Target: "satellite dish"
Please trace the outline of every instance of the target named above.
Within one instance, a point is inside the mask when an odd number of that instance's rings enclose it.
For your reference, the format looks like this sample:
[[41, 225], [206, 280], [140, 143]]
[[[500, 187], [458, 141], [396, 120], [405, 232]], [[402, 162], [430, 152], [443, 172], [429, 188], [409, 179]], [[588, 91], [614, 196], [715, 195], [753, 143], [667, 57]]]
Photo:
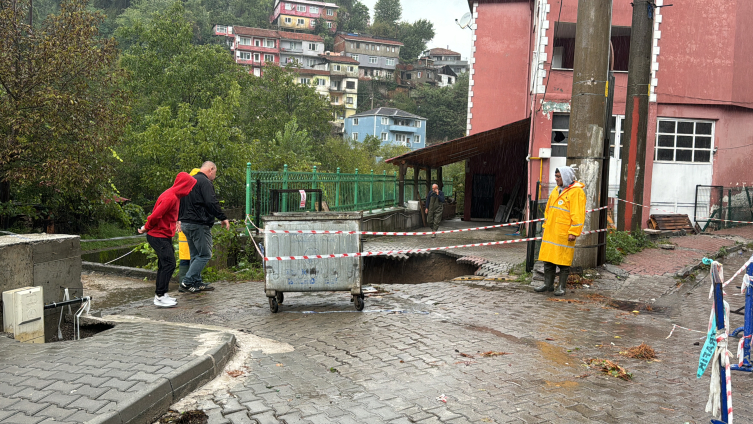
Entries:
[[456, 19], [456, 23], [463, 29], [464, 29], [469, 26], [470, 22], [471, 22], [472, 16], [470, 12], [466, 12], [460, 19]]

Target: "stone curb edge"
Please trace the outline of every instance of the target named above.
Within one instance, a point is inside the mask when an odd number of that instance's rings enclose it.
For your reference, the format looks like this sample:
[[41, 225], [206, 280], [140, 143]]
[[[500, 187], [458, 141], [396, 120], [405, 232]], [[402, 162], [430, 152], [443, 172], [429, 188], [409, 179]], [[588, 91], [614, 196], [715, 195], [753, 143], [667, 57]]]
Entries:
[[221, 343], [195, 359], [154, 382], [150, 383], [146, 388], [136, 393], [130, 398], [118, 403], [118, 410], [105, 414], [85, 423], [89, 424], [134, 424], [138, 423], [151, 424], [158, 420], [160, 416], [167, 412], [171, 405], [220, 374], [235, 352], [236, 346], [235, 336], [230, 333], [221, 333]]

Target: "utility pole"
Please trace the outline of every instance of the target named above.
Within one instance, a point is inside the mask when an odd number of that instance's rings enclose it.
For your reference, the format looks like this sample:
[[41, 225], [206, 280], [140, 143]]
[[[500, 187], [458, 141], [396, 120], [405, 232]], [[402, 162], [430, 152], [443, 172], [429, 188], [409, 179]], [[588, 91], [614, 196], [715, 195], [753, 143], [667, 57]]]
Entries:
[[[634, 0], [633, 7], [625, 118], [624, 123], [624, 136], [621, 142], [620, 156], [621, 160], [621, 177], [618, 197], [632, 202], [643, 204], [649, 103], [651, 57], [654, 9], [653, 2], [644, 0]], [[643, 221], [643, 207], [618, 201], [618, 230], [624, 231], [641, 230]]]
[[[605, 118], [611, 30], [612, 0], [579, 0], [576, 30], [573, 80], [567, 162], [569, 166], [576, 166], [578, 180], [585, 184], [586, 209], [596, 208], [600, 201], [600, 185], [602, 161], [606, 160], [603, 149], [603, 141], [605, 134]], [[578, 237], [573, 265], [591, 269], [597, 265], [598, 234], [590, 234]], [[598, 214], [586, 214], [583, 231], [598, 230]]]

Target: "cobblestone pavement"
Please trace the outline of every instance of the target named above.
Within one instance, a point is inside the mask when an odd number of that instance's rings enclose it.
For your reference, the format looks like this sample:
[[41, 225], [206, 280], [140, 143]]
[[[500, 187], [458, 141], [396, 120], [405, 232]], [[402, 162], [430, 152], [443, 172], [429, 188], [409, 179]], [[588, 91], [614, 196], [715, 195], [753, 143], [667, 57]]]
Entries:
[[[214, 292], [197, 295], [179, 295], [179, 309], [157, 310], [148, 304], [132, 304], [124, 313], [155, 319], [206, 323], [245, 331], [292, 345], [293, 352], [266, 354], [241, 347], [248, 355], [227, 384], [195, 393], [175, 407], [184, 410], [198, 407], [209, 414], [211, 423], [442, 423], [527, 422], [582, 423], [586, 422], [631, 423], [645, 422], [690, 423], [708, 422], [710, 416], [704, 410], [708, 394], [709, 376], [696, 380], [700, 334], [678, 329], [666, 340], [673, 323], [701, 331], [705, 330], [710, 309], [707, 279], [683, 284], [670, 278], [645, 276], [631, 282], [606, 273], [589, 288], [570, 289], [563, 299], [532, 292], [529, 286], [511, 282], [459, 281], [414, 285], [388, 284], [366, 299], [366, 309], [359, 313], [354, 310], [347, 293], [287, 293], [280, 313], [270, 314], [261, 283], [220, 283]], [[753, 422], [753, 383], [747, 373], [732, 373], [736, 422]], [[606, 376], [584, 365], [589, 358], [613, 359], [633, 373], [632, 382]], [[656, 284], [654, 308], [627, 302], [611, 302], [599, 296], [623, 293], [642, 298], [631, 291], [647, 289]], [[644, 341], [658, 351], [658, 361], [648, 362], [626, 358], [619, 353]], [[746, 260], [742, 255], [730, 255], [726, 264], [728, 276]], [[742, 296], [728, 296], [733, 310], [743, 304]], [[732, 315], [732, 327], [742, 325], [742, 317]], [[484, 358], [481, 353], [491, 351], [508, 354]]]
[[97, 422], [125, 422], [159, 416], [168, 405], [211, 379], [223, 369], [234, 348], [234, 336], [226, 332], [169, 324], [133, 322], [119, 323], [113, 328], [91, 338], [74, 341], [39, 344], [22, 344], [5, 337], [0, 338], [0, 423], [36, 423], [43, 422], [78, 423], [93, 420]]

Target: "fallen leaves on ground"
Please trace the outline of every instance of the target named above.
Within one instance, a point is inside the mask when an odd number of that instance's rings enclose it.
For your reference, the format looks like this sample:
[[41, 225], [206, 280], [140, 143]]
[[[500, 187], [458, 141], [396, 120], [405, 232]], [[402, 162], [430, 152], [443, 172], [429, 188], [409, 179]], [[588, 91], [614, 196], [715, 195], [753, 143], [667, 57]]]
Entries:
[[603, 373], [609, 375], [622, 379], [626, 381], [632, 380], [633, 374], [626, 371], [627, 370], [616, 363], [610, 360], [598, 358], [592, 358], [588, 360], [588, 364], [593, 368], [597, 369]]
[[485, 357], [492, 357], [505, 355], [512, 354], [508, 352], [492, 351], [488, 351], [486, 352], [480, 353], [480, 356]]
[[231, 377], [236, 378], [245, 374], [244, 373], [242, 370], [230, 370], [232, 371], [227, 371], [227, 374]]
[[579, 275], [575, 274], [571, 274], [568, 278], [567, 283], [569, 286], [587, 285], [591, 285], [593, 281], [595, 280], [582, 277]]
[[644, 342], [637, 346], [629, 348], [626, 352], [619, 352], [622, 354], [630, 358], [646, 360], [652, 360], [656, 358], [655, 350]]
[[460, 352], [459, 351], [460, 356], [468, 358], [474, 358], [474, 356], [473, 355]]
[[550, 297], [546, 299], [548, 300], [547, 301], [559, 302], [572, 303], [581, 304], [585, 304], [586, 302], [580, 300], [574, 299], [566, 299]]

